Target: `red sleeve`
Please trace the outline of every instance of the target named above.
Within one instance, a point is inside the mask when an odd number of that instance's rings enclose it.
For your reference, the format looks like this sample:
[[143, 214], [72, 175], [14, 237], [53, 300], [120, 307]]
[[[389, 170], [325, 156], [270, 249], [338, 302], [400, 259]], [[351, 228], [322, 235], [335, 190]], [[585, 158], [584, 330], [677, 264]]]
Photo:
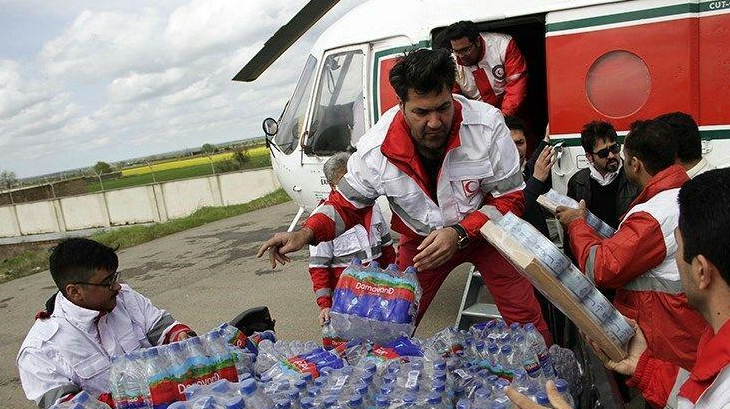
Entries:
[[[524, 214], [524, 195], [522, 190], [506, 194], [495, 198], [489, 194], [483, 204], [487, 206], [493, 206], [503, 214], [511, 212], [520, 217]], [[478, 237], [479, 233], [479, 229], [490, 219], [487, 215], [481, 211], [475, 211], [465, 217], [460, 223], [466, 230], [470, 238]]]
[[505, 73], [507, 81], [501, 106], [501, 110], [504, 115], [515, 115], [526, 95], [527, 91], [527, 66], [521, 52], [518, 48], [514, 39], [509, 42], [506, 52], [505, 61]]
[[167, 344], [178, 341], [180, 336], [184, 333], [192, 332], [191, 328], [186, 325], [182, 324], [176, 324], [167, 332], [163, 340], [162, 344]]
[[667, 403], [676, 382], [680, 367], [652, 357], [648, 350], [643, 353], [638, 362], [636, 370], [632, 378], [627, 381], [627, 385], [630, 387], [638, 388], [646, 401], [656, 408], [664, 408]]
[[597, 286], [607, 288], [620, 288], [635, 278], [661, 263], [666, 258], [666, 248], [662, 231], [658, 222], [647, 212], [638, 212], [631, 215], [625, 220], [615, 235], [610, 238], [602, 240], [584, 220], [577, 220], [568, 225], [568, 232], [571, 248], [579, 263], [580, 270], [593, 279]]
[[330, 284], [334, 279], [334, 275], [330, 268], [320, 267], [310, 267], [309, 271], [313, 286], [313, 290], [315, 294], [317, 303], [320, 308], [327, 308], [331, 307], [332, 303], [331, 297], [333, 288], [331, 288]]
[[365, 217], [371, 210], [373, 206], [368, 206], [361, 208], [357, 208], [348, 201], [337, 191], [332, 191], [323, 205], [316, 211], [304, 222], [303, 227], [307, 227], [313, 231], [315, 238], [315, 242], [311, 244], [334, 240], [338, 231], [343, 232], [353, 227], [358, 224], [363, 224]]
[[452, 88], [452, 93], [455, 94], [463, 95], [460, 87], [457, 82], [455, 82]]
[[113, 409], [115, 408], [115, 404], [113, 399], [111, 393], [105, 393], [100, 395], [97, 399], [99, 401], [104, 403]]

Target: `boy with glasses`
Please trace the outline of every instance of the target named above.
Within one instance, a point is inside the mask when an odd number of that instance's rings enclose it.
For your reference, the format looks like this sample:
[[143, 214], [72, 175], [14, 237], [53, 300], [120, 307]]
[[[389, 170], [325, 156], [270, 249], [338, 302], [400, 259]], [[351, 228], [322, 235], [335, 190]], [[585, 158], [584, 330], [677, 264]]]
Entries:
[[27, 397], [41, 408], [48, 408], [57, 402], [66, 400], [83, 390], [105, 403], [111, 403], [109, 392], [109, 373], [112, 356], [131, 352], [138, 349], [179, 341], [195, 334], [189, 327], [174, 320], [169, 313], [153, 305], [150, 300], [119, 281], [118, 258], [114, 249], [89, 239], [76, 238], [63, 241], [54, 249], [50, 257], [50, 273], [59, 291], [46, 302], [46, 310], [38, 313], [34, 324], [21, 346], [17, 359], [21, 383]]

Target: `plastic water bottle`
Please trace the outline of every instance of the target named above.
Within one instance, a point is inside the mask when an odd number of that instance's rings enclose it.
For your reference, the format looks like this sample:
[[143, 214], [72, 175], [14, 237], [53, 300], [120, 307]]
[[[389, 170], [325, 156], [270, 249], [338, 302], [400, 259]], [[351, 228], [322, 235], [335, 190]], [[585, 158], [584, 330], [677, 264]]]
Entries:
[[556, 379], [555, 382], [556, 390], [560, 393], [564, 400], [568, 403], [571, 408], [575, 408], [575, 402], [573, 398], [568, 389], [568, 384], [565, 380], [561, 379]]
[[549, 351], [546, 345], [543, 337], [536, 329], [533, 323], [528, 323], [525, 326], [526, 341], [530, 344], [537, 355], [544, 377], [548, 379], [552, 378], [555, 376], [553, 365], [550, 359]]
[[251, 379], [248, 379], [240, 383], [239, 393], [243, 396], [245, 404], [247, 408], [266, 409], [274, 409], [274, 402], [264, 393], [262, 389], [258, 388], [255, 380]]
[[528, 375], [532, 380], [539, 381], [541, 378], [542, 373], [539, 359], [535, 351], [522, 335], [517, 335], [514, 339], [514, 343], [515, 347], [519, 352], [522, 359], [522, 366]]
[[117, 381], [117, 389], [119, 392], [119, 397], [115, 397], [117, 409], [143, 409], [152, 408], [149, 386], [147, 379], [147, 374], [143, 359], [139, 354], [133, 353], [121, 356], [120, 371], [120, 375]]
[[501, 378], [496, 381], [493, 394], [493, 399], [494, 403], [500, 403], [504, 404], [508, 408], [512, 407], [511, 401], [506, 395], [504, 389], [509, 386], [509, 382], [506, 380]]

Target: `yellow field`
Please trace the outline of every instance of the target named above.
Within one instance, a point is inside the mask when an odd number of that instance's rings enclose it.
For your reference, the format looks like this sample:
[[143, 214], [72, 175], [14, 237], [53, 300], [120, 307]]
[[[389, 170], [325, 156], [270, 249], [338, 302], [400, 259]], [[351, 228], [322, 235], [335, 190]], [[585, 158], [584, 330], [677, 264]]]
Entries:
[[[128, 176], [147, 174], [154, 170], [154, 172], [200, 165], [209, 164], [211, 160], [206, 156], [200, 156], [198, 157], [174, 160], [166, 162], [155, 163], [151, 164], [151, 168], [145, 165], [121, 170], [123, 177]], [[268, 150], [264, 145], [247, 150], [251, 158], [268, 155]], [[218, 162], [233, 159], [234, 152], [225, 152], [217, 154], [211, 156], [212, 162]]]

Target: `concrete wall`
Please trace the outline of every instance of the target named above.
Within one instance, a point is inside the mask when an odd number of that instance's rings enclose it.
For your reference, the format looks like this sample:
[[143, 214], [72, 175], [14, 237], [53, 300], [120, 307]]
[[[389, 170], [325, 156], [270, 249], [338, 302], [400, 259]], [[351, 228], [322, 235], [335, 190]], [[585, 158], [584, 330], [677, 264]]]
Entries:
[[162, 183], [30, 203], [26, 203], [0, 207], [0, 238], [14, 237], [48, 233], [64, 233], [70, 231], [154, 222], [161, 222], [190, 215], [202, 207], [224, 206], [249, 202], [280, 188], [272, 169], [259, 169]]

